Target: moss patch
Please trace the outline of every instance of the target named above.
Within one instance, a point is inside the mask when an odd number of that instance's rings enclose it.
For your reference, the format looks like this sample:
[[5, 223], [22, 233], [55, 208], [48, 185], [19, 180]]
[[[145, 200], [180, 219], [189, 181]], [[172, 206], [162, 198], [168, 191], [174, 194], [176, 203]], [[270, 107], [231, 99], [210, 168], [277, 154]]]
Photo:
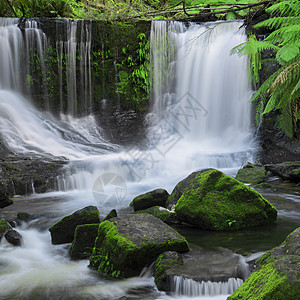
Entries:
[[266, 178], [266, 170], [264, 166], [258, 166], [248, 163], [248, 164], [238, 171], [237, 176], [236, 174], [236, 179], [241, 182], [246, 183], [253, 184], [257, 184], [263, 182]]
[[162, 253], [166, 251], [172, 251], [185, 252], [189, 250], [188, 244], [185, 238], [169, 227], [160, 220], [148, 214], [139, 214], [135, 215], [126, 215], [100, 223], [98, 234], [90, 261], [90, 266], [95, 269], [109, 276], [117, 275], [123, 277], [127, 277], [139, 275], [140, 271]]
[[277, 216], [277, 210], [265, 199], [257, 192], [232, 178], [215, 169], [209, 169], [198, 172], [192, 180], [187, 185], [177, 203], [175, 209], [179, 220], [200, 228], [215, 230], [228, 230], [245, 228], [268, 224], [274, 222]]

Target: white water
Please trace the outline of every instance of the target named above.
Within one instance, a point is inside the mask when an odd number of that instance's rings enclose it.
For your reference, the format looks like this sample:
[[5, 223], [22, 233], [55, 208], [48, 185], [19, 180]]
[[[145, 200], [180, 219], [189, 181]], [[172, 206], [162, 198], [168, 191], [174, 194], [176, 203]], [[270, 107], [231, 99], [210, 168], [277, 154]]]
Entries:
[[[0, 23], [0, 61], [1, 65], [0, 72], [0, 130], [2, 138], [9, 148], [17, 153], [62, 156], [71, 160], [65, 174], [58, 178], [57, 187], [59, 191], [33, 197], [58, 197], [62, 200], [53, 207], [53, 211], [58, 210], [61, 216], [90, 204], [97, 205], [102, 213], [113, 208], [125, 208], [134, 196], [158, 187], [166, 188], [170, 192], [177, 182], [193, 171], [208, 167], [221, 168], [230, 174], [253, 157], [255, 148], [252, 139], [250, 125], [250, 106], [248, 102], [251, 92], [247, 79], [247, 62], [245, 58], [230, 55], [231, 48], [244, 41], [246, 37], [238, 22], [211, 24], [206, 26], [192, 25], [188, 29], [181, 23], [153, 22], [151, 33], [151, 61], [154, 68], [154, 89], [152, 93], [152, 112], [147, 116], [148, 132], [143, 150], [137, 146], [127, 149], [111, 144], [104, 140], [102, 132], [92, 115], [80, 118], [62, 114], [59, 120], [47, 113], [39, 111], [21, 94], [22, 88], [17, 74], [21, 72], [18, 58], [25, 44], [20, 31], [14, 21]], [[102, 297], [112, 298], [124, 295], [127, 288], [154, 284], [147, 279], [130, 280], [101, 285], [86, 268], [86, 262], [72, 263], [65, 257], [66, 251], [50, 244], [48, 232], [21, 230], [25, 242], [21, 248], [7, 248], [5, 244], [0, 245], [0, 263], [6, 262], [1, 270], [4, 280], [0, 279], [0, 296], [9, 298], [24, 295], [30, 297], [40, 289], [43, 296], [56, 297], [59, 292], [66, 289], [71, 298], [75, 286], [75, 294], [85, 298]], [[76, 39], [77, 22], [69, 23], [69, 38], [67, 42], [57, 41], [57, 49], [61, 95], [63, 90], [62, 57], [67, 53], [69, 70], [67, 75], [68, 103], [68, 112], [77, 114], [77, 91], [74, 60], [78, 43]], [[81, 45], [83, 61], [81, 65], [84, 100], [84, 105], [89, 106], [91, 102], [90, 57], [90, 30], [86, 28], [81, 30], [87, 34], [86, 43]]]

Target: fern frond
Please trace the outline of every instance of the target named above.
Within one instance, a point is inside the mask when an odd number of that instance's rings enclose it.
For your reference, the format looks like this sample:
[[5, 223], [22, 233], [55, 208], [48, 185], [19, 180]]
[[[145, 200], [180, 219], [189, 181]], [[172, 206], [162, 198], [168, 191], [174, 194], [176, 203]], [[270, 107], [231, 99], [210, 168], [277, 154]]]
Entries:
[[278, 118], [278, 124], [281, 130], [291, 139], [294, 137], [294, 133], [293, 122], [290, 103], [286, 103], [286, 105], [281, 109], [281, 113]]
[[258, 28], [267, 27], [271, 29], [277, 29], [282, 26], [285, 26], [296, 25], [300, 24], [300, 19], [299, 15], [298, 17], [292, 16], [294, 17], [276, 17], [270, 18], [255, 25], [253, 27], [257, 29]]
[[288, 15], [299, 16], [300, 14], [299, 0], [289, 1], [283, 1], [285, 0], [278, 2], [266, 9], [266, 13], [267, 12], [273, 15], [283, 16]]
[[296, 57], [299, 56], [300, 52], [299, 47], [295, 45], [287, 45], [279, 49], [276, 55], [276, 59], [281, 65], [285, 65], [285, 64], [294, 60], [295, 60]]
[[283, 27], [280, 28], [271, 33], [265, 40], [266, 41], [273, 43], [277, 43], [281, 45], [285, 45], [292, 44], [296, 43], [299, 44], [299, 40], [300, 24], [295, 24], [297, 25], [291, 25]]

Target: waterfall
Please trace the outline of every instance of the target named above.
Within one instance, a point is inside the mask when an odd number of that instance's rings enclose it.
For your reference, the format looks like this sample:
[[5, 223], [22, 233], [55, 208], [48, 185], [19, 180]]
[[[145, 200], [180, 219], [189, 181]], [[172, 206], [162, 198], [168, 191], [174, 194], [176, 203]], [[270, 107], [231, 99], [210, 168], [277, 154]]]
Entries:
[[208, 296], [225, 295], [229, 295], [233, 293], [239, 287], [243, 284], [243, 280], [239, 278], [229, 278], [227, 282], [218, 282], [204, 281], [198, 282], [192, 279], [187, 279], [181, 276], [174, 276], [172, 279], [173, 294], [177, 296], [187, 296], [191, 297], [200, 296]]
[[235, 46], [244, 42], [247, 38], [241, 22], [226, 22], [208, 23], [203, 25], [191, 24], [188, 28], [179, 22], [169, 22], [153, 21], [151, 31], [151, 56], [153, 71], [153, 90], [151, 99], [152, 105], [152, 112], [148, 118], [150, 126], [148, 137], [150, 145], [164, 156], [172, 149], [173, 155], [178, 155], [173, 150], [173, 145], [178, 144], [192, 160], [197, 161], [197, 167], [214, 167], [218, 168], [239, 167], [248, 161], [253, 159], [253, 138], [251, 132], [251, 107], [248, 102], [251, 97], [252, 92], [247, 75], [247, 58], [236, 55], [231, 55], [231, 49]]

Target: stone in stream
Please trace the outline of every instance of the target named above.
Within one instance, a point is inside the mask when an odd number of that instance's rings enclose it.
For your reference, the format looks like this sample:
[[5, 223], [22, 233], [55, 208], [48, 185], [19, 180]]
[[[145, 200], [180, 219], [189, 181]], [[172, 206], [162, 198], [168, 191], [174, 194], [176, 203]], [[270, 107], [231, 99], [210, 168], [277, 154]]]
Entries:
[[103, 221], [105, 221], [112, 218], [117, 217], [117, 211], [114, 209], [110, 211], [106, 217], [105, 217]]
[[260, 299], [292, 300], [299, 299], [300, 293], [300, 227], [289, 235], [283, 243], [269, 251], [261, 258], [257, 262], [257, 268], [250, 276], [242, 286], [236, 290], [237, 291], [227, 298], [228, 300], [245, 299], [253, 300]]
[[102, 271], [105, 275], [113, 277], [129, 277], [139, 275], [143, 268], [150, 264], [162, 253], [166, 251], [170, 251], [185, 252], [190, 250], [186, 239], [159, 219], [149, 214], [128, 214], [102, 222], [99, 227], [98, 236], [95, 242], [95, 247], [90, 258], [90, 266], [98, 271]]
[[286, 180], [288, 180], [296, 182], [300, 182], [300, 161], [295, 161], [297, 162], [288, 162], [276, 164], [269, 164], [265, 165], [266, 170], [267, 170], [276, 175]]
[[22, 240], [22, 236], [15, 230], [9, 230], [9, 231], [5, 233], [5, 237], [8, 242], [15, 246], [21, 246]]
[[244, 183], [254, 184], [258, 184], [264, 182], [266, 178], [266, 170], [264, 166], [260, 166], [249, 163], [246, 165], [238, 170], [236, 177], [237, 180]]
[[95, 240], [98, 234], [99, 223], [97, 224], [92, 224], [78, 225], [75, 230], [74, 239], [70, 247], [69, 252], [71, 258], [74, 259], [85, 259], [89, 258], [92, 253], [93, 248], [95, 244]]
[[71, 243], [74, 238], [74, 233], [77, 225], [90, 224], [100, 223], [100, 218], [98, 209], [94, 206], [89, 206], [77, 211], [70, 215], [65, 217], [61, 220], [54, 224], [49, 230], [51, 234], [52, 244], [56, 244]]
[[273, 206], [256, 191], [236, 180], [215, 169], [206, 169], [201, 171], [193, 173], [177, 185], [171, 195], [172, 201], [178, 199], [175, 207], [175, 211], [179, 220], [198, 228], [213, 230], [233, 230], [269, 224], [275, 222], [277, 215], [277, 209]]
[[167, 191], [163, 189], [156, 189], [154, 190], [149, 192], [138, 196], [134, 198], [130, 204], [130, 206], [133, 206], [135, 212], [136, 211], [142, 210], [155, 206], [160, 206], [165, 207], [165, 205], [169, 195]]
[[17, 215], [17, 219], [20, 221], [24, 222], [28, 222], [33, 219], [33, 216], [31, 214], [24, 212], [19, 212]]
[[[196, 288], [201, 288], [201, 285], [204, 286], [210, 282], [220, 286], [220, 282], [224, 283], [222, 287], [230, 289], [230, 286], [236, 284], [240, 285], [249, 275], [249, 268], [244, 258], [226, 249], [213, 250], [205, 250], [194, 245], [192, 250], [186, 254], [182, 255], [178, 253], [169, 251], [160, 255], [156, 261], [154, 269], [155, 269], [155, 283], [159, 291], [164, 291], [168, 293], [173, 293], [180, 289], [189, 282]], [[192, 296], [187, 290], [187, 296]]]

